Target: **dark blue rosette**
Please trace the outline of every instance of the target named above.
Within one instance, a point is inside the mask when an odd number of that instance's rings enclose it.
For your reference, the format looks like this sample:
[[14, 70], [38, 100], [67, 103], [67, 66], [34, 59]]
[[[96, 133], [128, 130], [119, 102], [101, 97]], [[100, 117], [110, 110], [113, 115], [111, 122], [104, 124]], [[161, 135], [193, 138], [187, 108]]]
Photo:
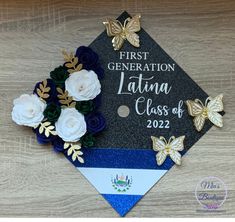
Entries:
[[89, 70], [93, 70], [97, 75], [99, 79], [102, 79], [104, 76], [104, 71], [100, 65], [99, 60], [98, 54], [95, 52], [89, 47], [84, 46], [80, 46], [77, 50], [75, 56], [78, 57], [78, 61], [83, 65], [83, 69]]
[[103, 115], [99, 112], [94, 112], [96, 113], [91, 113], [86, 116], [85, 119], [85, 120], [87, 124], [87, 132], [91, 133], [92, 134], [96, 134], [104, 130], [106, 126], [106, 121]]
[[55, 140], [52, 141], [53, 148], [55, 152], [63, 152], [64, 150], [64, 143], [65, 143], [58, 135]]

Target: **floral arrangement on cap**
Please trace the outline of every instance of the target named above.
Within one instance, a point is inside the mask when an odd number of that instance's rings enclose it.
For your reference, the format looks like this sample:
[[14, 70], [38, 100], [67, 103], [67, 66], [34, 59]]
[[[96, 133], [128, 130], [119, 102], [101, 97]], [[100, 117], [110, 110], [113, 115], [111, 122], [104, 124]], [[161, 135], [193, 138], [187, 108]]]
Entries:
[[106, 125], [105, 119], [101, 113], [97, 111], [101, 102], [101, 85], [99, 80], [103, 78], [104, 71], [100, 65], [98, 55], [89, 47], [82, 46], [77, 49], [76, 54], [63, 52], [65, 62], [63, 66], [60, 66], [50, 73], [50, 78], [37, 83], [32, 95], [24, 94], [13, 101], [12, 120], [19, 125], [32, 127], [34, 132], [36, 133], [37, 139], [40, 144], [46, 144], [51, 143], [55, 151], [60, 152], [67, 152], [73, 161], [78, 161], [84, 164], [83, 153], [80, 149], [94, 146], [96, 136], [105, 129]]

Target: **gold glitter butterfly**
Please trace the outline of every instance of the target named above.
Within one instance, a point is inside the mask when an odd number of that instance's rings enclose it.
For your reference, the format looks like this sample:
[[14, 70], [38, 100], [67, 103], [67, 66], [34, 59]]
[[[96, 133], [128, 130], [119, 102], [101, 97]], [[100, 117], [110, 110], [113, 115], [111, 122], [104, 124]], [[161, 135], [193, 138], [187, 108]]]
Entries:
[[156, 155], [156, 160], [158, 165], [162, 165], [168, 155], [169, 155], [172, 160], [178, 165], [181, 165], [181, 154], [178, 152], [181, 151], [185, 148], [184, 147], [183, 142], [185, 138], [185, 136], [181, 136], [177, 138], [173, 137], [175, 136], [170, 137], [169, 141], [167, 142], [165, 138], [161, 136], [161, 137], [158, 138], [158, 137], [151, 136], [151, 138], [153, 142], [153, 150], [158, 152]]
[[223, 94], [220, 94], [214, 98], [208, 97], [205, 102], [205, 106], [201, 100], [197, 99], [193, 100], [188, 100], [187, 99], [186, 104], [188, 108], [188, 112], [190, 116], [194, 117], [193, 121], [197, 131], [201, 131], [205, 123], [205, 120], [208, 119], [215, 125], [218, 127], [222, 127], [223, 125], [223, 121], [222, 116], [217, 112], [222, 112], [223, 110], [223, 101], [222, 103]]
[[110, 37], [114, 37], [112, 40], [114, 50], [119, 50], [122, 46], [125, 40], [128, 40], [130, 44], [131, 44], [135, 47], [139, 47], [140, 46], [139, 41], [139, 36], [135, 33], [139, 31], [140, 31], [141, 27], [140, 26], [140, 20], [141, 16], [142, 15], [138, 14], [131, 18], [130, 17], [125, 20], [123, 26], [120, 21], [111, 19], [108, 19], [104, 22], [103, 23], [105, 26], [107, 31], [107, 35]]

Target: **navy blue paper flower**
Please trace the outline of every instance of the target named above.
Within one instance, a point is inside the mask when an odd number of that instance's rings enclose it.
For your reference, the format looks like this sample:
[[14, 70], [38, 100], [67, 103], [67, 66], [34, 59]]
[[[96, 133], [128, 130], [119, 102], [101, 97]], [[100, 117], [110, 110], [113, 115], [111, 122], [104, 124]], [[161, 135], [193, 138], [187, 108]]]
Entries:
[[102, 79], [104, 75], [104, 71], [101, 67], [99, 63], [99, 59], [98, 54], [94, 52], [91, 48], [84, 46], [82, 46], [77, 49], [75, 56], [79, 58], [78, 59], [79, 63], [83, 64], [83, 69], [89, 70], [93, 70], [97, 75], [99, 79]]
[[94, 134], [98, 133], [105, 129], [106, 125], [106, 123], [105, 119], [101, 113], [99, 112], [95, 112], [97, 113], [92, 113], [86, 116], [87, 130], [87, 132]]
[[53, 147], [56, 152], [63, 152], [64, 150], [64, 142], [61, 138], [57, 136], [58, 137], [54, 140], [52, 142]]

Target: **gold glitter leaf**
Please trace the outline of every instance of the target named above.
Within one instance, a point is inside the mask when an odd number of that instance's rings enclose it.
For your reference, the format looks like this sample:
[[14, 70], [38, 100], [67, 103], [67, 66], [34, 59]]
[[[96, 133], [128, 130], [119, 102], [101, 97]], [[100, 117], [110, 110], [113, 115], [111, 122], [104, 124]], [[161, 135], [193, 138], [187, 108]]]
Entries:
[[41, 133], [42, 135], [44, 128], [40, 126], [39, 131], [40, 135]]
[[71, 145], [69, 143], [65, 143], [64, 145], [64, 149], [66, 149]]
[[74, 70], [79, 71], [82, 69], [83, 65], [82, 64], [78, 64], [80, 65], [77, 65], [76, 69]]
[[57, 135], [56, 131], [55, 130], [55, 126], [52, 125], [51, 122], [47, 122], [49, 121], [40, 123], [39, 132], [41, 134], [43, 134], [44, 133], [46, 137], [49, 137], [51, 133], [52, 136], [53, 135]]
[[74, 57], [73, 65], [74, 63], [76, 65], [78, 62], [78, 57]]
[[64, 145], [64, 149], [67, 149], [67, 155], [70, 156], [72, 155], [72, 160], [75, 161], [76, 161], [76, 158], [80, 163], [84, 163], [84, 159], [81, 157], [83, 154], [84, 153], [80, 151], [81, 147], [81, 144], [79, 143], [76, 144], [70, 143], [65, 142]]
[[73, 68], [74, 65], [72, 63], [68, 63], [64, 65], [68, 68]]
[[57, 92], [60, 93], [56, 96], [59, 98], [59, 102], [64, 106], [61, 107], [68, 107], [72, 108], [72, 107], [74, 108], [76, 104], [76, 103], [71, 96], [69, 96], [67, 91], [63, 91], [61, 88], [57, 88]]
[[71, 61], [73, 57], [73, 53], [72, 52], [69, 54], [64, 50], [62, 50], [62, 53], [64, 57], [65, 62], [67, 62]]
[[68, 155], [70, 156], [72, 154], [73, 150], [72, 148], [69, 148], [67, 152]]
[[57, 90], [60, 94], [63, 94], [63, 90], [62, 89], [58, 87]]
[[39, 84], [39, 88], [36, 89], [36, 91], [39, 97], [43, 99], [45, 99], [49, 98], [50, 95], [48, 94], [50, 90], [50, 87], [47, 87], [47, 80], [43, 80], [45, 81], [41, 81], [43, 82]]
[[74, 69], [69, 69], [67, 70], [70, 74], [74, 72]]
[[69, 67], [68, 71], [70, 74], [76, 71], [80, 71], [82, 68], [82, 64], [78, 64], [78, 57], [75, 57], [73, 53], [71, 52], [70, 54], [68, 53], [64, 50], [63, 49], [62, 53], [64, 57], [64, 61], [66, 62], [65, 65], [68, 69]]
[[76, 102], [74, 100], [70, 105], [71, 108], [75, 108], [76, 104]]

